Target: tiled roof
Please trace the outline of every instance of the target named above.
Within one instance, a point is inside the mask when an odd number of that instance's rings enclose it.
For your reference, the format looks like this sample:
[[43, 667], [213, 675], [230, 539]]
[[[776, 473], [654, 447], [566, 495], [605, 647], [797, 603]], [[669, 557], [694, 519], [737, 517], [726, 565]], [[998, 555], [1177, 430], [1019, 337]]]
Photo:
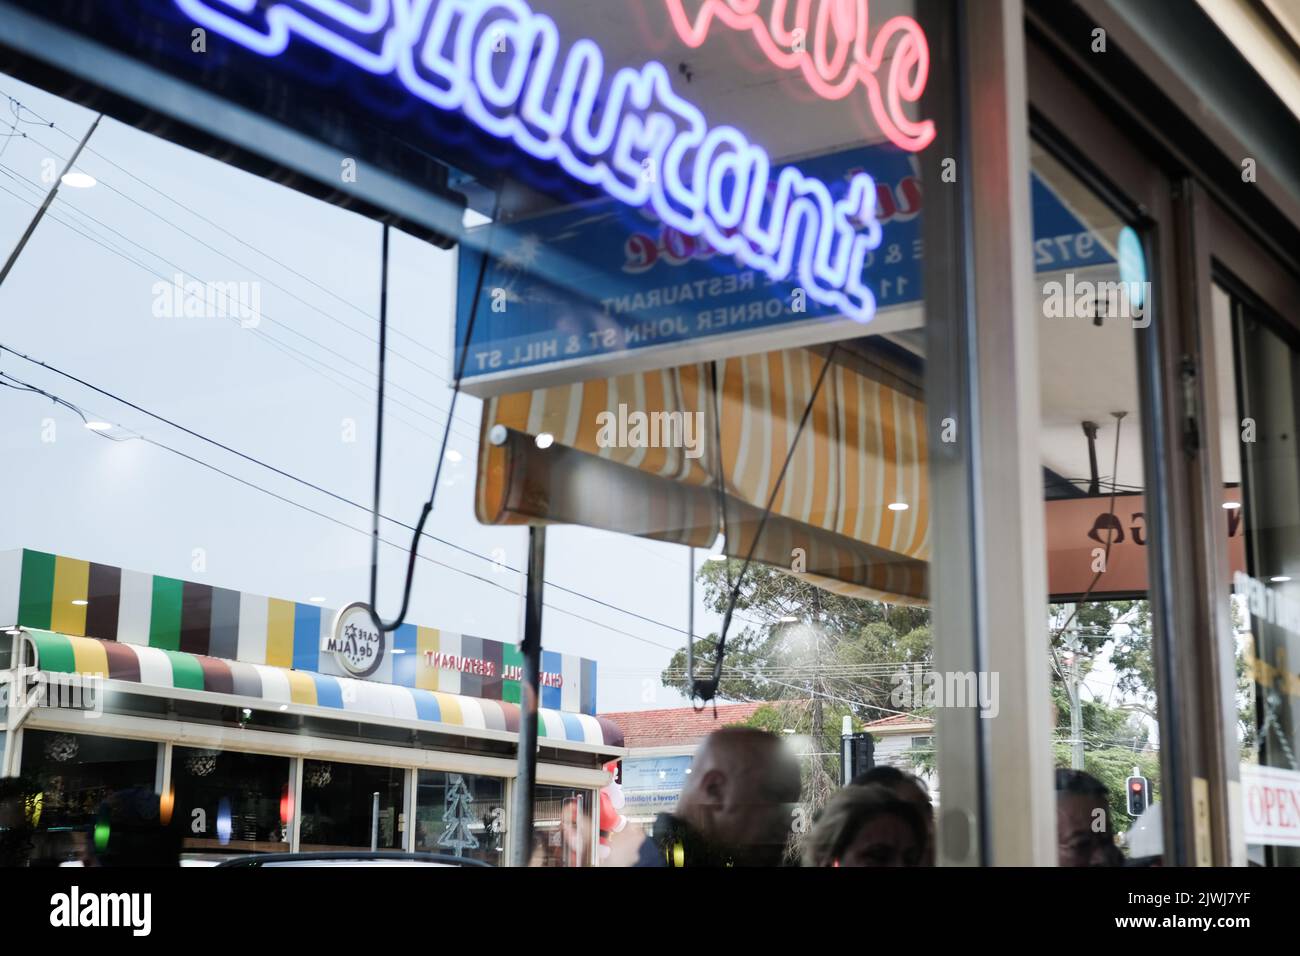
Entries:
[[897, 714], [891, 716], [868, 722], [863, 725], [863, 729], [870, 732], [887, 733], [893, 729], [912, 731], [922, 730], [929, 731], [933, 729], [933, 720], [919, 716], [907, 714]]
[[698, 712], [691, 707], [608, 713], [599, 716], [618, 725], [624, 732], [624, 745], [631, 748], [642, 747], [689, 746], [721, 727], [745, 722], [761, 707], [768, 702], [718, 704], [715, 714], [711, 705]]

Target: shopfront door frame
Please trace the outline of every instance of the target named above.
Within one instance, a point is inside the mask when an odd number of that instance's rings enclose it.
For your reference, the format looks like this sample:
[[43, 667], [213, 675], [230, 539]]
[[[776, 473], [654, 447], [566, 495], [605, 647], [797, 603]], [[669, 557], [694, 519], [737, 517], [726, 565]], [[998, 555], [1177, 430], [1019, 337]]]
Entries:
[[[1162, 433], [1147, 434], [1147, 486], [1161, 500], [1162, 556], [1152, 554], [1154, 613], [1160, 719], [1166, 865], [1246, 865], [1239, 777], [1240, 751], [1236, 735], [1235, 640], [1229, 613], [1231, 591], [1227, 531], [1222, 519], [1223, 481], [1216, 371], [1233, 358], [1214, 354], [1212, 291], [1215, 281], [1249, 288], [1266, 310], [1296, 331], [1298, 320], [1285, 309], [1300, 299], [1300, 265], [1292, 252], [1296, 226], [1283, 169], [1261, 169], [1258, 189], [1242, 189], [1238, 156], [1252, 155], [1245, 142], [1273, 143], [1282, 131], [1253, 127], [1246, 112], [1238, 127], [1208, 121], [1196, 142], [1171, 133], [1176, 124], [1152, 123], [1153, 103], [1194, 116], [1206, 105], [1193, 94], [1185, 71], [1152, 31], [1139, 29], [1109, 0], [1080, 0], [1077, 7], [1096, 19], [1065, 29], [1031, 13], [1031, 102], [1040, 126], [1055, 124], [1073, 142], [1086, 144], [1089, 162], [1139, 204], [1137, 210], [1156, 230], [1154, 279], [1161, 303], [1147, 354], [1149, 401]], [[1217, 97], [1229, 103], [1244, 97], [1245, 80], [1216, 71]], [[1104, 29], [1115, 59], [1090, 54], [1087, 25]]]

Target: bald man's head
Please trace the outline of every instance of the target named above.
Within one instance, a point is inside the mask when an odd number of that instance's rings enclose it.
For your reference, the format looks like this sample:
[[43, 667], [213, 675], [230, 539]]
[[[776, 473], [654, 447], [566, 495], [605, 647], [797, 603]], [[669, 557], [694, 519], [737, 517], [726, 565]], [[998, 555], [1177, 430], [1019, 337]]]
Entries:
[[778, 736], [755, 728], [727, 727], [714, 732], [702, 742], [693, 761], [688, 782], [678, 803], [677, 814], [712, 844], [732, 854], [739, 862], [755, 865], [774, 865], [780, 861], [790, 829], [792, 807], [799, 799], [801, 787], [800, 765]]

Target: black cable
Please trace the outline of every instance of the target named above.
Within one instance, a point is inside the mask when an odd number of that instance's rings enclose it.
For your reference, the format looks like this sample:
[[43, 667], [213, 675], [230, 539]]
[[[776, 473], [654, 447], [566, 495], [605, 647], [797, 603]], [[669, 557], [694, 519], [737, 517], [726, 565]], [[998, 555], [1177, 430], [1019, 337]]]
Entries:
[[[408, 563], [401, 606], [397, 617], [391, 621], [385, 622], [378, 613], [376, 588], [377, 568], [372, 555], [370, 611], [373, 622], [383, 631], [393, 631], [405, 621], [409, 606], [414, 577], [415, 560], [424, 526], [434, 506], [455, 409], [460, 393], [487, 268], [499, 216], [502, 187], [499, 186], [494, 197], [493, 210], [488, 236], [482, 251], [464, 337], [455, 370], [448, 415], [438, 453], [430, 494], [423, 506], [413, 534], [408, 556]], [[382, 356], [386, 322], [386, 296], [387, 276], [386, 269], [383, 279], [384, 297], [380, 320], [380, 350]], [[377, 442], [374, 512], [378, 515], [380, 479], [382, 461], [379, 454], [381, 450]], [[383, 366], [381, 358], [378, 415], [381, 421], [384, 413], [383, 390]]]
[[838, 343], [833, 343], [830, 348], [792, 440], [753, 537], [740, 572], [730, 593], [716, 649], [713, 676], [705, 682], [692, 682], [692, 691], [698, 693], [702, 701], [707, 702], [715, 698], [720, 683], [722, 663], [730, 624], [744, 579], [749, 568], [799, 441], [809, 419], [838, 347]]

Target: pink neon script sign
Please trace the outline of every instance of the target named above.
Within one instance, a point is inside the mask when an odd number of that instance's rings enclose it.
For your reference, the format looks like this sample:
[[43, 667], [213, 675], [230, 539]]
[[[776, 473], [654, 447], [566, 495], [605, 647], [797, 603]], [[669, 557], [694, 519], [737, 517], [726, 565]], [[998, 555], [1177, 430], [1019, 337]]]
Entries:
[[[890, 18], [871, 37], [868, 0], [702, 0], [665, 0], [672, 24], [682, 41], [694, 49], [704, 44], [715, 18], [735, 30], [751, 32], [762, 51], [773, 64], [787, 70], [799, 69], [813, 91], [827, 100], [841, 100], [860, 87], [865, 89], [874, 119], [890, 141], [906, 151], [920, 151], [935, 138], [933, 120], [914, 121], [905, 114], [905, 104], [918, 102], [925, 88], [929, 70], [929, 50], [925, 34], [913, 18], [901, 15]], [[887, 50], [898, 38], [882, 84], [881, 74]], [[692, 19], [687, 6], [698, 8]]]

